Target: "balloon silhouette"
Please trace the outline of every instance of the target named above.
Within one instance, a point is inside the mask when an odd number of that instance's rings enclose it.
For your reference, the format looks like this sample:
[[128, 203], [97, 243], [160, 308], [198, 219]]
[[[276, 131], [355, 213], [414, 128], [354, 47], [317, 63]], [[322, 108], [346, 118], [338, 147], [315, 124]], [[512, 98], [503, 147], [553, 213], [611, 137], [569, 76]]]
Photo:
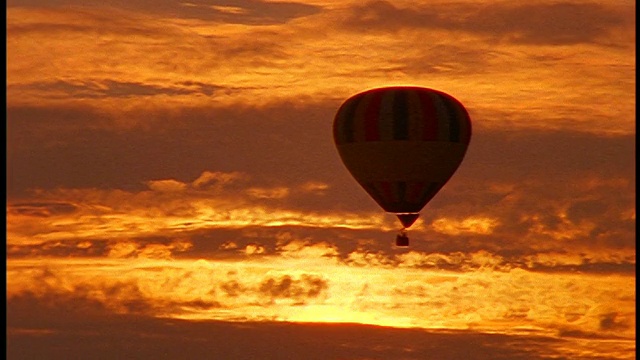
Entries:
[[408, 241], [405, 232], [417, 219], [421, 210], [432, 199], [451, 177], [462, 162], [471, 138], [471, 122], [467, 111], [459, 101], [446, 93], [428, 88], [409, 86], [396, 86], [371, 89], [357, 94], [347, 99], [338, 110], [333, 123], [333, 133], [336, 146], [343, 163], [354, 178], [379, 205], [384, 211], [396, 214], [404, 228], [396, 239], [397, 246], [408, 246]]

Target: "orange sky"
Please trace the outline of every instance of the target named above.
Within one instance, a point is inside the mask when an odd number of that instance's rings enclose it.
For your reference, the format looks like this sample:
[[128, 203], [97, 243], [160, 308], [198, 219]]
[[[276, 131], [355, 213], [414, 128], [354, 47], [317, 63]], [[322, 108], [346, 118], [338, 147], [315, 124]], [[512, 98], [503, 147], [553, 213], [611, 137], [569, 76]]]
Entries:
[[[310, 348], [317, 358], [395, 358], [634, 359], [635, 353], [635, 1], [343, 1], [123, 1], [7, 1], [7, 298], [8, 358], [88, 356], [101, 347], [105, 355], [132, 354], [127, 342], [138, 338], [138, 358], [215, 353], [230, 357], [298, 358]], [[419, 220], [410, 230], [411, 248], [396, 248], [393, 243], [399, 224], [393, 215], [384, 213], [350, 176], [335, 150], [331, 130], [334, 114], [344, 100], [359, 91], [387, 85], [417, 85], [445, 91], [460, 100], [468, 110], [475, 130], [465, 159], [454, 177], [423, 210]], [[277, 345], [280, 338], [293, 342], [285, 351]], [[163, 338], [172, 338], [174, 347], [164, 349]], [[252, 337], [253, 348], [239, 339]]]

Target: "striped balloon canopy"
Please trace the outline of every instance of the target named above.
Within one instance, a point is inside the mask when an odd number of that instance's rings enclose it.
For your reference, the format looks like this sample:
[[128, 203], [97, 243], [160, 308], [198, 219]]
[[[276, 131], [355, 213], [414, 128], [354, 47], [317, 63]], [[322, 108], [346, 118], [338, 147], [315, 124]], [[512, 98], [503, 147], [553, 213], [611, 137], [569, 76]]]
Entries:
[[395, 213], [405, 228], [409, 228], [417, 219], [422, 208], [432, 199], [451, 177], [462, 162], [471, 138], [471, 122], [467, 111], [459, 101], [446, 93], [428, 88], [408, 86], [396, 86], [366, 90], [347, 99], [338, 110], [334, 120], [333, 129], [334, 141], [343, 163], [355, 179], [386, 212]]

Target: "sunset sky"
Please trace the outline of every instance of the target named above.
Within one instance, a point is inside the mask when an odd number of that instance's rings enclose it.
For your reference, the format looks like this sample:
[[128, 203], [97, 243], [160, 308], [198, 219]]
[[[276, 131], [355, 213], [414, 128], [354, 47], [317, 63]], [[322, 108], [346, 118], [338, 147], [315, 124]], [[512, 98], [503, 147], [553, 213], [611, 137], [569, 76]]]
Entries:
[[[635, 73], [635, 0], [562, 1], [426, 0], [371, 1], [345, 0], [186, 0], [11, 0], [7, 1], [7, 354], [9, 359], [148, 359], [634, 359], [636, 346]], [[353, 179], [341, 161], [331, 135], [334, 116], [344, 100], [366, 89], [396, 85], [424, 86], [451, 94], [468, 108], [474, 132], [463, 164], [409, 230], [410, 248], [396, 248], [394, 239], [401, 226], [395, 216], [384, 212]]]

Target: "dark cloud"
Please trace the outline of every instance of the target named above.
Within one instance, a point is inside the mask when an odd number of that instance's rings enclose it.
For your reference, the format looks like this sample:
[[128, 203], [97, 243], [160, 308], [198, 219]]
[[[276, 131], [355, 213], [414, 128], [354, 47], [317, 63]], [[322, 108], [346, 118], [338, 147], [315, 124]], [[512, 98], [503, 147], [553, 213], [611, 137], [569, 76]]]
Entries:
[[[326, 180], [342, 169], [331, 139], [331, 121], [335, 108], [322, 108], [314, 113], [296, 104], [284, 104], [271, 109], [237, 109], [228, 111], [212, 109], [188, 110], [180, 115], [170, 112], [142, 111], [127, 115], [132, 123], [140, 123], [140, 128], [132, 131], [122, 131], [113, 128], [116, 118], [109, 118], [97, 109], [45, 108], [9, 108], [8, 113], [8, 162], [9, 170], [8, 193], [22, 192], [27, 188], [78, 187], [111, 187], [126, 189], [142, 189], [148, 180], [171, 178], [187, 182], [193, 181], [205, 171], [241, 172], [266, 175], [272, 183], [290, 184], [301, 180]], [[40, 172], [28, 174], [39, 167]], [[41, 172], [48, 173], [46, 177], [40, 176]]]
[[[94, 311], [89, 311], [80, 299], [65, 299], [69, 303], [51, 307], [40, 298], [30, 296], [8, 298], [7, 307], [7, 358], [12, 360], [41, 358], [54, 359], [82, 358], [109, 359], [119, 357], [144, 359], [206, 358], [214, 354], [218, 357], [233, 359], [248, 358], [275, 359], [289, 358], [322, 359], [353, 358], [382, 359], [424, 359], [436, 356], [440, 359], [496, 359], [523, 360], [561, 358], [562, 353], [554, 347], [571, 346], [569, 341], [545, 337], [524, 335], [515, 336], [466, 331], [451, 331], [443, 332], [349, 324], [305, 324], [258, 322], [189, 321], [146, 317], [142, 315], [116, 315], [93, 304]], [[251, 339], [251, 346], [247, 346], [247, 339]]]
[[9, 86], [9, 90], [27, 90], [25, 91], [37, 90], [44, 97], [51, 99], [91, 99], [144, 97], [149, 96], [167, 95], [171, 96], [192, 95], [198, 95], [211, 96], [224, 88], [215, 85], [190, 81], [177, 83], [169, 86], [145, 84], [138, 82], [123, 82], [111, 80], [104, 80], [102, 81], [85, 81], [77, 82], [63, 81], [43, 82]]
[[609, 312], [598, 315], [599, 321], [598, 328], [598, 332], [581, 330], [576, 328], [568, 327], [563, 327], [558, 331], [558, 335], [561, 337], [585, 339], [621, 339], [620, 335], [621, 333], [634, 327], [634, 321], [618, 312]]
[[424, 51], [420, 52], [417, 56], [412, 57], [408, 55], [404, 57], [399, 65], [404, 72], [410, 75], [420, 77], [425, 74], [436, 75], [443, 73], [456, 73], [461, 76], [464, 74], [473, 74], [475, 75], [490, 72], [496, 60], [504, 55], [497, 52], [495, 46], [484, 48], [476, 42], [475, 46], [472, 47], [467, 44], [462, 43], [432, 44], [428, 43], [422, 44]]
[[[86, 25], [78, 24], [33, 23], [29, 24], [19, 24], [7, 24], [7, 30], [14, 38], [31, 33], [57, 34], [64, 33], [85, 33], [93, 31], [98, 31], [95, 27]], [[119, 31], [124, 34], [150, 34], [149, 32], [139, 29], [126, 28]], [[100, 30], [104, 33], [104, 28]]]
[[[367, 198], [353, 191], [357, 187], [342, 165], [333, 144], [331, 125], [338, 103], [305, 108], [302, 104], [285, 103], [268, 107], [252, 109], [194, 109], [175, 112], [139, 111], [121, 115], [128, 119], [131, 129], [121, 129], [116, 125], [119, 119], [92, 108], [51, 108], [11, 107], [7, 109], [8, 142], [9, 194], [30, 188], [77, 187], [99, 187], [126, 188], [134, 184], [140, 189], [146, 181], [157, 179], [174, 179], [190, 183], [205, 171], [242, 172], [259, 178], [270, 177], [273, 184], [288, 186], [302, 181], [315, 180], [335, 185], [331, 191], [338, 191], [346, 185], [349, 189], [337, 203], [335, 197], [329, 200], [339, 207], [355, 199], [361, 203]], [[567, 131], [506, 130], [477, 127], [465, 160], [444, 191], [453, 197], [457, 193], [446, 191], [462, 180], [478, 188], [486, 186], [488, 181], [518, 182], [524, 186], [539, 186], [535, 191], [548, 191], [550, 196], [560, 186], [564, 190], [577, 190], [575, 180], [590, 175], [633, 179], [635, 169], [633, 136], [608, 137]], [[510, 190], [488, 194], [495, 202], [508, 195]], [[467, 202], [485, 201], [472, 196]], [[47, 172], [47, 177], [33, 175]], [[552, 182], [555, 186], [547, 186], [544, 182]]]
[[591, 263], [587, 257], [580, 264], [568, 265], [559, 264], [551, 265], [537, 263], [533, 262], [522, 266], [530, 271], [552, 273], [591, 273], [607, 275], [608, 274], [635, 274], [636, 268], [635, 259], [627, 261], [615, 262], [597, 262]]
[[[125, 238], [117, 240], [109, 239], [111, 240], [103, 239], [99, 237], [72, 238], [60, 240], [45, 241], [38, 244], [30, 244], [22, 245], [12, 244], [7, 247], [7, 256], [10, 258], [21, 258], [34, 256], [73, 257], [87, 257], [91, 258], [100, 257], [107, 257], [114, 247], [121, 243], [129, 243], [133, 240]], [[140, 237], [134, 238], [135, 242], [135, 249], [131, 250], [129, 257], [144, 256], [146, 251], [151, 251], [154, 249], [164, 249], [169, 253], [173, 252], [177, 255], [187, 250], [182, 248], [182, 244], [190, 244], [185, 242], [182, 237], [170, 237], [151, 236], [147, 237]], [[12, 207], [9, 212], [13, 212]]]
[[497, 34], [507, 41], [540, 45], [562, 45], [597, 42], [601, 39], [606, 37], [612, 29], [623, 26], [628, 26], [633, 23], [628, 15], [615, 9], [602, 4], [585, 2], [583, 3], [554, 2], [546, 4], [524, 4], [513, 5], [508, 3], [500, 4], [494, 4], [481, 8], [470, 21], [461, 25], [464, 30], [475, 31], [490, 35]]
[[38, 217], [49, 217], [64, 214], [70, 214], [77, 210], [77, 208], [74, 204], [58, 202], [29, 202], [25, 203], [16, 203], [12, 204], [9, 210], [12, 213], [23, 215]]
[[563, 329], [558, 332], [559, 336], [563, 338], [591, 339], [593, 340], [604, 339], [602, 340], [609, 339], [614, 339], [617, 337], [610, 335], [604, 335], [592, 332], [575, 329]]
[[350, 14], [342, 21], [346, 27], [359, 31], [397, 31], [403, 29], [436, 29], [474, 33], [494, 39], [517, 43], [543, 45], [562, 45], [598, 42], [607, 37], [612, 29], [633, 24], [633, 18], [617, 9], [596, 3], [582, 3], [556, 2], [537, 4], [502, 2], [487, 5], [465, 4], [456, 3], [402, 8], [385, 1], [371, 1], [350, 9]]
[[304, 304], [305, 299], [316, 298], [323, 294], [328, 289], [327, 281], [321, 277], [309, 275], [303, 275], [298, 278], [293, 278], [288, 275], [277, 278], [270, 278], [263, 281], [258, 288], [260, 292], [270, 297], [272, 301], [278, 298], [288, 298], [296, 301], [296, 304]]
[[193, 300], [193, 301], [180, 302], [179, 305], [176, 310], [187, 308], [191, 308], [201, 310], [205, 310], [221, 308], [222, 304], [216, 301]]
[[[155, 306], [145, 298], [136, 284], [131, 282], [122, 282], [109, 285], [98, 282], [80, 284], [76, 284], [72, 290], [56, 290], [51, 283], [60, 283], [59, 275], [44, 269], [40, 278], [35, 281], [38, 287], [39, 295], [28, 291], [11, 297], [10, 302], [14, 311], [10, 319], [18, 321], [26, 321], [25, 327], [41, 327], [40, 319], [48, 318], [52, 314], [64, 314], [70, 322], [79, 321], [85, 316], [92, 317], [110, 316], [118, 312], [143, 315], [149, 314]], [[106, 302], [98, 299], [110, 299]]]
[[277, 2], [254, 0], [236, 0], [216, 1], [196, 0], [185, 2], [174, 0], [155, 1], [152, 3], [142, 0], [125, 1], [121, 0], [91, 1], [59, 0], [51, 1], [29, 0], [13, 0], [6, 3], [8, 7], [35, 7], [58, 8], [81, 7], [115, 8], [123, 10], [138, 12], [142, 14], [152, 14], [167, 17], [253, 25], [262, 25], [284, 23], [296, 18], [312, 15], [320, 11], [320, 7], [299, 2], [289, 2], [283, 1]]
[[[161, 250], [173, 259], [206, 259], [210, 261], [243, 261], [247, 259], [246, 248], [251, 247], [261, 248], [263, 252], [252, 254], [252, 258], [270, 259], [280, 256], [278, 241], [285, 235], [295, 239], [304, 239], [306, 245], [298, 250], [331, 245], [336, 254], [332, 256], [340, 264], [347, 266], [411, 267], [415, 269], [460, 272], [487, 269], [506, 272], [517, 269], [543, 273], [590, 274], [612, 274], [633, 275], [636, 270], [635, 258], [628, 247], [635, 245], [630, 239], [625, 240], [626, 247], [619, 248], [615, 243], [592, 244], [593, 239], [577, 239], [571, 245], [550, 239], [520, 240], [518, 235], [451, 235], [435, 234], [428, 229], [423, 231], [409, 230], [411, 246], [405, 249], [393, 247], [396, 231], [385, 231], [376, 229], [362, 230], [352, 230], [340, 228], [317, 228], [301, 226], [253, 227], [248, 226], [241, 229], [218, 229], [178, 232], [179, 239], [156, 237], [130, 237], [119, 240], [81, 239], [63, 239], [31, 245], [10, 244], [7, 248], [7, 259], [37, 257], [88, 258], [107, 257], [115, 246], [121, 242], [136, 245], [126, 256], [129, 258], [154, 256], [153, 249]], [[222, 296], [235, 297], [257, 292], [269, 297], [272, 301], [279, 298], [303, 302], [307, 299], [322, 297], [328, 286], [325, 280], [311, 275], [273, 277], [265, 278], [256, 289], [233, 274], [225, 278], [216, 278], [212, 289], [219, 289]], [[584, 253], [584, 246], [594, 246], [593, 253]], [[632, 230], [622, 235], [634, 239]], [[235, 245], [231, 248], [224, 249], [230, 241]], [[317, 251], [311, 256], [323, 257]], [[189, 246], [177, 246], [178, 241]], [[185, 279], [194, 274], [184, 273]], [[595, 256], [608, 252], [609, 256]], [[627, 252], [618, 255], [619, 250]], [[570, 258], [566, 264], [563, 258]]]
[[[10, 20], [6, 27], [12, 39], [19, 39], [34, 33], [45, 36], [54, 36], [61, 37], [70, 34], [90, 36], [93, 42], [108, 44], [110, 40], [99, 37], [103, 35], [115, 35], [133, 37], [140, 39], [157, 40], [164, 34], [179, 30], [165, 25], [161, 26], [147, 22], [141, 21], [139, 17], [121, 12], [114, 12], [101, 9], [103, 11], [91, 11], [87, 8], [82, 9], [52, 2], [44, 2], [39, 5], [35, 0], [33, 6], [50, 9], [49, 4], [54, 8], [60, 5], [65, 15], [74, 14], [74, 19], [68, 18], [61, 20], [52, 15], [44, 19], [35, 17], [26, 21], [15, 22]], [[42, 48], [51, 44], [40, 44]], [[122, 44], [131, 41], [123, 39]], [[66, 53], [70, 56], [76, 54]], [[8, 9], [12, 8], [8, 3]]]
[[599, 330], [609, 331], [624, 330], [629, 329], [632, 325], [627, 323], [623, 320], [618, 320], [618, 312], [612, 312], [605, 314], [601, 315], [599, 326]]
[[[150, 267], [143, 270], [163, 275], [160, 285], [168, 295], [183, 287], [196, 282], [200, 290], [204, 290], [205, 297], [182, 300], [177, 300], [173, 297], [162, 299], [154, 299], [153, 295], [142, 291], [140, 282], [145, 283], [144, 276], [137, 280], [107, 280], [75, 279], [72, 286], [59, 286], [68, 282], [67, 275], [56, 269], [44, 267], [32, 267], [34, 291], [25, 290], [11, 296], [11, 301], [30, 306], [38, 302], [42, 312], [64, 311], [71, 316], [89, 314], [113, 313], [147, 315], [154, 313], [178, 313], [187, 308], [202, 310], [228, 307], [236, 302], [238, 296], [243, 295], [250, 297], [263, 306], [275, 305], [276, 299], [281, 306], [283, 301], [289, 301], [291, 305], [303, 305], [310, 301], [321, 301], [326, 298], [329, 285], [327, 279], [319, 275], [309, 274], [272, 276], [265, 274], [262, 280], [245, 279], [236, 273], [218, 274], [215, 269], [208, 269], [206, 273], [201, 270], [182, 269], [178, 267], [166, 266], [156, 268]], [[202, 283], [203, 276], [210, 276], [210, 283]], [[123, 276], [128, 272], [123, 269]], [[35, 313], [36, 318], [41, 313]], [[73, 309], [66, 308], [74, 305]]]
[[602, 199], [596, 199], [592, 200], [577, 201], [571, 204], [571, 205], [567, 210], [567, 217], [572, 221], [577, 223], [584, 219], [588, 219], [596, 217], [596, 216], [605, 214], [610, 210], [610, 205]]
[[[41, 52], [60, 54], [55, 60], [57, 70], [69, 70], [70, 78], [77, 75], [77, 59], [85, 58], [90, 63], [112, 69], [121, 69], [128, 66], [135, 69], [155, 70], [162, 74], [182, 74], [184, 78], [191, 78], [194, 73], [207, 73], [231, 63], [237, 66], [257, 66], [272, 65], [274, 61], [291, 59], [291, 48], [281, 33], [268, 29], [257, 29], [251, 32], [251, 36], [201, 33], [175, 24], [152, 20], [147, 17], [131, 13], [71, 8], [64, 8], [64, 19], [58, 19], [53, 15], [49, 18], [38, 18], [23, 22], [11, 21], [7, 26], [10, 37], [9, 42], [29, 44], [33, 37], [48, 38], [52, 36], [61, 39], [73, 38], [77, 44], [72, 46], [64, 45], [61, 49], [59, 44], [46, 40], [39, 44], [37, 50]], [[100, 78], [80, 81], [49, 81], [15, 84], [8, 86], [10, 92], [16, 90], [24, 92], [44, 92], [51, 98], [63, 98], [64, 94], [86, 98], [121, 97], [131, 92], [143, 95], [166, 94], [196, 94], [211, 95], [220, 89], [217, 85], [190, 80], [179, 82], [148, 84]], [[79, 46], [85, 49], [80, 56], [74, 49]], [[49, 60], [41, 60], [46, 62], [36, 66], [50, 66]], [[10, 57], [14, 54], [9, 53], [11, 63], [18, 62]], [[124, 56], [110, 56], [113, 52]], [[32, 59], [37, 63], [40, 59]]]
[[246, 287], [236, 280], [232, 280], [221, 282], [220, 287], [228, 297], [236, 297], [248, 290], [247, 289]]
[[[19, 245], [15, 244], [7, 245], [6, 253], [8, 258], [22, 258], [34, 256], [87, 257], [100, 256], [108, 255], [107, 241], [98, 241], [91, 239], [83, 240], [69, 239], [62, 241], [49, 241], [38, 244]], [[82, 246], [85, 244], [89, 244], [89, 246]]]
[[[247, 67], [258, 67], [265, 66], [272, 67], [274, 62], [285, 61], [289, 61], [295, 57], [291, 52], [291, 47], [287, 45], [287, 40], [283, 41], [283, 35], [274, 32], [266, 31], [257, 32], [249, 37], [222, 39], [210, 39], [207, 45], [211, 48], [212, 56], [215, 56], [215, 60], [208, 66], [215, 67], [219, 66], [220, 62], [227, 63], [246, 64]], [[269, 87], [273, 89], [277, 88], [278, 84], [270, 84]]]

